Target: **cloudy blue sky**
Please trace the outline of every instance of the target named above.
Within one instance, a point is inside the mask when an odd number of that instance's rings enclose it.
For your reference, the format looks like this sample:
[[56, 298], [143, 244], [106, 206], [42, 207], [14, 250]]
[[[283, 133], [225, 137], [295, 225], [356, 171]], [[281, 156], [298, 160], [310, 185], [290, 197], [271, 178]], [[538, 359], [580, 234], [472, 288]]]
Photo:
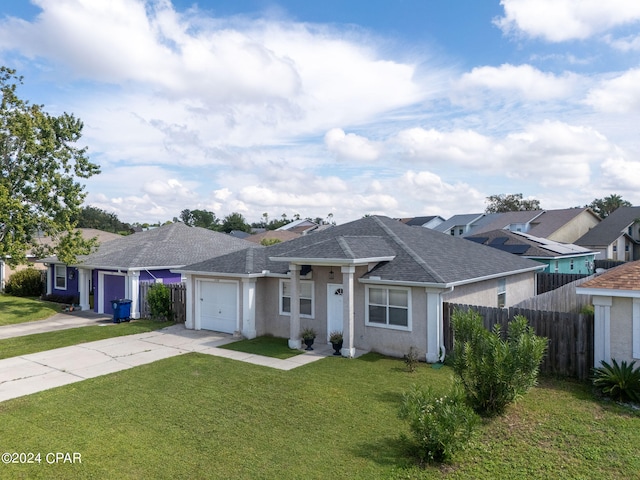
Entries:
[[613, 192], [640, 206], [640, 2], [636, 0], [329, 0], [222, 0], [218, 1], [138, 0], [21, 0], [0, 4], [0, 63], [18, 70], [25, 78], [20, 94], [54, 114], [71, 111], [85, 122], [83, 141], [103, 173], [86, 181], [89, 204], [117, 214], [125, 222], [153, 222], [173, 219], [185, 208], [210, 210], [220, 217], [236, 211], [255, 222], [265, 213], [325, 217], [331, 212], [338, 223], [375, 213], [398, 217], [438, 214], [442, 216], [483, 211], [488, 194], [522, 193], [549, 209], [581, 206]]

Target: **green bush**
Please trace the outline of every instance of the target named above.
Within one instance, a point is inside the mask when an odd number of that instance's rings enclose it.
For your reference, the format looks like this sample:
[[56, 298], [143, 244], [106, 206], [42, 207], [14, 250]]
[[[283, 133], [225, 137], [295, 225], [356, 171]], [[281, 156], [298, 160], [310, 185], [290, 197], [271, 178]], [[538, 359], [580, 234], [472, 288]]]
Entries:
[[524, 316], [517, 316], [508, 324], [506, 341], [502, 339], [500, 328], [497, 324], [491, 332], [483, 327], [482, 317], [476, 311], [470, 310], [466, 312], [456, 311], [452, 317], [454, 336], [453, 369], [460, 379], [469, 403], [476, 412], [484, 416], [491, 416], [503, 413], [507, 406], [536, 385], [540, 364], [546, 351], [547, 339], [535, 335]]
[[148, 303], [152, 319], [173, 321], [173, 313], [171, 307], [171, 295], [169, 287], [161, 283], [156, 283], [149, 288], [147, 295], [147, 303]]
[[634, 369], [635, 361], [628, 365], [626, 361], [622, 361], [620, 366], [614, 358], [611, 365], [603, 360], [600, 367], [593, 369], [593, 384], [601, 393], [618, 401], [627, 401], [640, 402], [640, 367]]
[[411, 453], [417, 457], [420, 461], [429, 463], [438, 462], [450, 462], [455, 453], [467, 447], [479, 419], [465, 401], [464, 394], [458, 384], [454, 384], [449, 393], [444, 395], [437, 395], [430, 387], [423, 389], [416, 387], [403, 395], [403, 401], [400, 411], [400, 417], [409, 421], [412, 438], [409, 442]]
[[11, 295], [21, 297], [39, 297], [43, 292], [44, 288], [44, 284], [42, 280], [42, 275], [41, 271], [31, 267], [13, 273], [5, 285], [5, 293]]

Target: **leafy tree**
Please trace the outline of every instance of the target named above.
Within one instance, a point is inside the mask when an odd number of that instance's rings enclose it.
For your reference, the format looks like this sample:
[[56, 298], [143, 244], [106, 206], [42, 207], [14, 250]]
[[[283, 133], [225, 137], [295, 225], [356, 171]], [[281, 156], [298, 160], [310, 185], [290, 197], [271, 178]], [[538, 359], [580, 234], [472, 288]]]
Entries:
[[249, 224], [247, 224], [243, 215], [237, 212], [233, 212], [225, 217], [220, 228], [221, 231], [228, 233], [234, 230], [237, 230], [249, 233], [251, 232], [251, 228]]
[[590, 208], [602, 218], [605, 218], [619, 207], [628, 207], [633, 205], [629, 201], [623, 200], [621, 196], [616, 194], [612, 194], [608, 196], [601, 199], [594, 199], [590, 204], [585, 206]]
[[[2, 95], [0, 106], [0, 257], [4, 257], [12, 265], [26, 262], [26, 253], [31, 249], [39, 256], [55, 254], [65, 263], [73, 263], [77, 255], [89, 253], [96, 241], [83, 239], [73, 220], [78, 214], [86, 194], [77, 179], [89, 177], [99, 172], [99, 167], [88, 160], [86, 148], [79, 148], [76, 144], [80, 140], [83, 124], [71, 114], [64, 113], [57, 117], [45, 112], [42, 105], [33, 105], [17, 96], [16, 89], [23, 79], [12, 69], [0, 66], [0, 91]], [[40, 234], [49, 236], [58, 241], [47, 247], [42, 246], [36, 241]]]
[[271, 246], [276, 244], [281, 243], [281, 240], [276, 238], [265, 238], [261, 240], [260, 244], [263, 246]]
[[485, 210], [485, 213], [501, 213], [515, 211], [529, 211], [540, 210], [540, 201], [535, 199], [528, 200], [523, 198], [523, 194], [519, 193], [517, 194], [500, 194], [487, 197], [487, 202], [488, 204]]
[[206, 210], [198, 210], [200, 209], [193, 210], [185, 209], [180, 213], [180, 218], [187, 226], [193, 226], [215, 230], [219, 229], [220, 225], [220, 220], [216, 217], [214, 213]]
[[86, 206], [80, 211], [78, 215], [74, 218], [79, 228], [91, 228], [114, 233], [128, 232], [131, 228], [129, 224], [121, 222], [115, 214], [92, 206]]

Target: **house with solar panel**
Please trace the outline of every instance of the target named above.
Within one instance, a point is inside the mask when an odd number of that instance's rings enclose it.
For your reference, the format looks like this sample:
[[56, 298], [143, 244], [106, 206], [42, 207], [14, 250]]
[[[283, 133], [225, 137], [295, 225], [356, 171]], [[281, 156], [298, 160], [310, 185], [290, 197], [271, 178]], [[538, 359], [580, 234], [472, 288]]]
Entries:
[[499, 250], [543, 263], [548, 266], [543, 273], [580, 274], [590, 275], [594, 273], [594, 265], [597, 252], [574, 244], [558, 242], [544, 238], [537, 237], [523, 232], [514, 232], [502, 229], [498, 229], [464, 237], [468, 240], [495, 248]]

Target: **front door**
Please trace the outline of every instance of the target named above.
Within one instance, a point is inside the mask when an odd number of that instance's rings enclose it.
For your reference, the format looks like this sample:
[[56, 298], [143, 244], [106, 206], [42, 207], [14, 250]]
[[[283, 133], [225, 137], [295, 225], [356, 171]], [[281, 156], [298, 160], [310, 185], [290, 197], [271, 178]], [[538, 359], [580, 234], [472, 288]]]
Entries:
[[343, 330], [343, 288], [342, 284], [328, 284], [327, 289], [327, 342], [329, 337], [330, 332]]

